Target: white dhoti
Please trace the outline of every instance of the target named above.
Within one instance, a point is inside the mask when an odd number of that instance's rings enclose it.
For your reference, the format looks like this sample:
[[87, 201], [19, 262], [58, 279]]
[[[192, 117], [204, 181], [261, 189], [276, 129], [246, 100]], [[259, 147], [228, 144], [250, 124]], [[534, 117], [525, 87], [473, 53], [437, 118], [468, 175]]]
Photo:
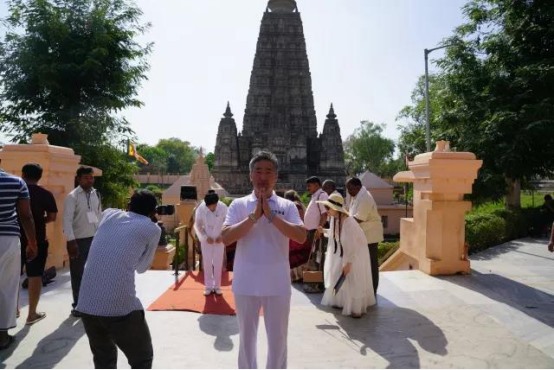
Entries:
[[287, 368], [287, 343], [288, 323], [290, 308], [291, 295], [271, 296], [259, 296], [239, 295], [235, 294], [235, 299], [237, 315], [239, 326], [240, 339], [238, 363], [238, 368], [257, 368], [257, 332], [259, 320], [260, 309], [263, 309], [263, 314], [268, 342], [268, 354], [266, 368], [271, 369]]
[[7, 330], [16, 327], [16, 316], [19, 282], [21, 269], [21, 259], [20, 240], [18, 236], [0, 236], [0, 326], [0, 330]]

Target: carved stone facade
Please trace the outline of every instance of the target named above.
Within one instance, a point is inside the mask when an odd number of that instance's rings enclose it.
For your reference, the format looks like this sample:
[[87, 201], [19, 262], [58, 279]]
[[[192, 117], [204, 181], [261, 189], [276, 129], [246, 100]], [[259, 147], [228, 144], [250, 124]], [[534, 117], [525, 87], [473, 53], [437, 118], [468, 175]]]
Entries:
[[322, 132], [318, 137], [311, 78], [301, 17], [294, 0], [270, 0], [262, 19], [247, 99], [242, 132], [238, 133], [229, 104], [219, 125], [215, 150], [215, 165], [212, 173], [217, 182], [233, 195], [246, 194], [251, 190], [248, 165], [252, 155], [261, 150], [268, 150], [274, 153], [279, 161], [279, 178], [276, 190], [294, 189], [298, 191], [304, 191], [306, 178], [313, 175], [319, 176], [323, 180], [329, 178], [334, 180], [340, 188], [344, 185], [345, 177], [344, 155], [339, 125], [332, 104]]

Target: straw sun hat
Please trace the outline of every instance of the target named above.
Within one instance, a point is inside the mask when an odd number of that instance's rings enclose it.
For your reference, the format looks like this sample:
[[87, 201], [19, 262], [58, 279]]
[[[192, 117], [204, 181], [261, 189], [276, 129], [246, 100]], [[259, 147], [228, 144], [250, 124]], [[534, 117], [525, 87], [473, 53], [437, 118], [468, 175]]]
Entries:
[[344, 208], [344, 198], [338, 193], [331, 193], [333, 194], [329, 195], [328, 199], [323, 201], [317, 201], [317, 202], [337, 211], [341, 212], [347, 215], [348, 216], [349, 215], [348, 211]]

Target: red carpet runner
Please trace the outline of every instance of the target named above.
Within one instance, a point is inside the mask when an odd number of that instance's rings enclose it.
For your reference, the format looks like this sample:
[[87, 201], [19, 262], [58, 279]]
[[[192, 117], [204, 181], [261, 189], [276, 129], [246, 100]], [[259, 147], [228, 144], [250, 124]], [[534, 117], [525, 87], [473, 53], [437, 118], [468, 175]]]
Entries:
[[208, 314], [231, 315], [235, 315], [235, 304], [231, 288], [232, 272], [224, 272], [222, 278], [222, 285], [221, 289], [224, 294], [220, 296], [213, 294], [207, 297], [203, 296], [204, 288], [204, 278], [202, 272], [195, 271], [189, 272], [177, 282], [178, 283], [173, 285], [148, 307], [148, 311], [188, 311]]

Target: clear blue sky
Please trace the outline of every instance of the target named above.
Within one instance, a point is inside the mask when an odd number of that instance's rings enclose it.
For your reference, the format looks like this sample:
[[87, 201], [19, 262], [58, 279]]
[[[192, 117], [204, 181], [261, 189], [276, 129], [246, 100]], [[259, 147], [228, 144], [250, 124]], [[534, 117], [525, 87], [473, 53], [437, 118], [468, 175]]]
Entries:
[[[384, 135], [396, 140], [398, 135], [396, 116], [401, 109], [410, 102], [411, 93], [419, 76], [424, 73], [423, 49], [435, 47], [451, 34], [454, 28], [463, 23], [461, 8], [467, 0], [297, 0], [303, 23], [310, 66], [318, 127], [321, 132], [330, 103], [334, 104], [343, 140], [359, 127], [361, 119], [388, 125]], [[151, 68], [138, 97], [146, 104], [141, 108], [123, 111], [140, 142], [154, 145], [161, 138], [177, 137], [213, 152], [219, 122], [229, 100], [240, 132], [261, 18], [267, 4], [265, 0], [137, 0], [137, 4], [144, 11], [144, 20], [152, 23], [152, 28], [141, 40], [155, 42], [153, 52], [149, 58]], [[432, 59], [441, 57], [441, 50], [431, 54]], [[3, 17], [6, 13], [5, 4], [1, 4], [0, 11]]]

